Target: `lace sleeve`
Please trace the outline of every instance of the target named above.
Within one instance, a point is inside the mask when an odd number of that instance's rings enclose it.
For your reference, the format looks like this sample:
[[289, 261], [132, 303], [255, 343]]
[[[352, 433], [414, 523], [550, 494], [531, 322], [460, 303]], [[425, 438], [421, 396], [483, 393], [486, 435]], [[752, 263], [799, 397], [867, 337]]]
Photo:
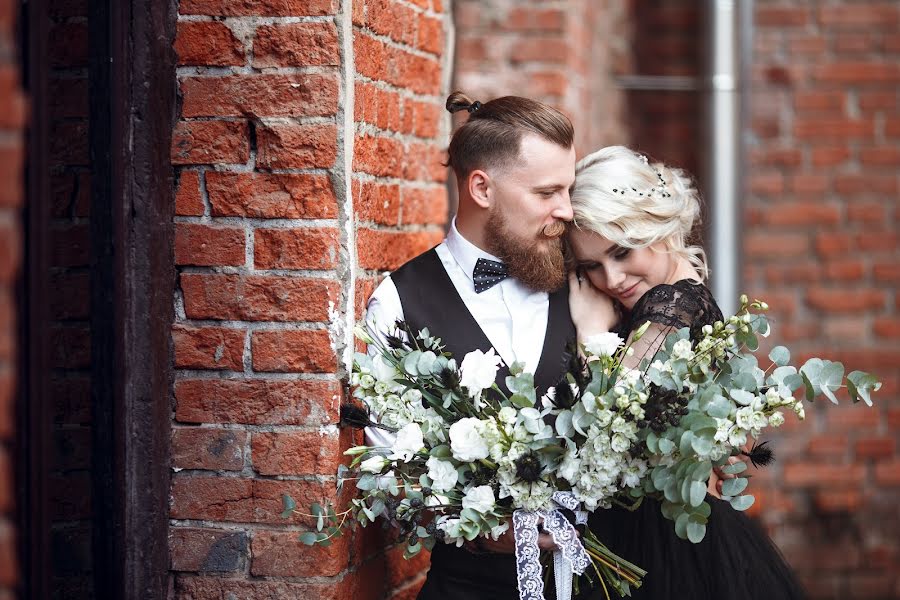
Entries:
[[670, 285], [666, 284], [655, 286], [641, 298], [624, 321], [623, 332], [628, 333], [648, 320], [664, 329], [678, 329], [689, 326], [692, 339], [699, 339], [703, 326], [724, 318], [711, 293], [705, 285], [694, 283], [689, 280], [682, 280]]

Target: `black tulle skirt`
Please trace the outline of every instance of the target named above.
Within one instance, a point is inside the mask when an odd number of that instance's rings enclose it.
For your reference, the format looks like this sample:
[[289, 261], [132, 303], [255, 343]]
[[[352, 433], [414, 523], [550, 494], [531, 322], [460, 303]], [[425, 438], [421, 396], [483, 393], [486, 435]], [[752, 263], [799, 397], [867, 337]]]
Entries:
[[[805, 598], [805, 594], [796, 577], [778, 549], [757, 523], [741, 512], [732, 509], [729, 503], [707, 495], [712, 510], [705, 538], [698, 544], [678, 538], [674, 530], [674, 523], [662, 516], [658, 502], [647, 499], [634, 511], [617, 508], [599, 510], [590, 517], [589, 524], [594, 533], [614, 552], [647, 571], [642, 587], [632, 591], [632, 598], [639, 600], [701, 599], [720, 600], [789, 600]], [[604, 598], [602, 590], [597, 589], [589, 596], [593, 600]]]

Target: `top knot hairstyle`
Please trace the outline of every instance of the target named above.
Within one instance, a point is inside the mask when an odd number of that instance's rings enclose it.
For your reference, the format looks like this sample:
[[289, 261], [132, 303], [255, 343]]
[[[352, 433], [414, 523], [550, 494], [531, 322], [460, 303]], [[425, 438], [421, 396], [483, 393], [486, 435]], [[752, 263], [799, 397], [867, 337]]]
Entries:
[[701, 210], [699, 194], [693, 181], [684, 171], [659, 163], [652, 163], [644, 156], [622, 146], [611, 146], [592, 153], [577, 163], [575, 184], [570, 191], [575, 226], [583, 230], [591, 231], [621, 247], [634, 248], [646, 247], [662, 242], [670, 253], [686, 258], [704, 279], [709, 278], [704, 250], [695, 243], [695, 228], [699, 225]]
[[449, 157], [448, 166], [452, 167], [458, 177], [464, 177], [476, 169], [504, 168], [516, 160], [519, 156], [522, 137], [528, 133], [532, 133], [565, 149], [572, 147], [574, 142], [574, 129], [568, 118], [559, 111], [541, 102], [518, 96], [505, 96], [483, 103], [471, 100], [466, 94], [456, 91], [447, 98], [446, 107], [449, 112], [454, 113], [466, 110], [470, 115], [467, 121], [456, 130], [452, 137], [448, 151]]

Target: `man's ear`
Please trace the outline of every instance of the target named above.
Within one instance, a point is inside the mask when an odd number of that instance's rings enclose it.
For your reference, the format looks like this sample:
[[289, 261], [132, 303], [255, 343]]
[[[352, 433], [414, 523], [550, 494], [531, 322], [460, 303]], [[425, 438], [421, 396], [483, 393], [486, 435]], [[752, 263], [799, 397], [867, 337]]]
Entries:
[[493, 202], [493, 197], [490, 177], [484, 170], [474, 170], [467, 176], [467, 186], [469, 194], [476, 204], [483, 208], [490, 208]]

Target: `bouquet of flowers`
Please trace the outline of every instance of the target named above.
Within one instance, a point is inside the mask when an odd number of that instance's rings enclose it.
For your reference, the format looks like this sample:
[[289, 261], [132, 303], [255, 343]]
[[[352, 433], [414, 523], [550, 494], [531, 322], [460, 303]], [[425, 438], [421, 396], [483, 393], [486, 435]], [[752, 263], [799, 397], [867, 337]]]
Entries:
[[[843, 364], [813, 357], [798, 369], [790, 364], [789, 349], [778, 345], [769, 352], [769, 365], [763, 370], [753, 352], [758, 349], [758, 336], [769, 335], [769, 324], [763, 313], [767, 304], [742, 296], [739, 312], [725, 321], [705, 326], [692, 337], [688, 327], [669, 334], [652, 358], [642, 360], [637, 370], [628, 369], [622, 362], [630, 350], [619, 336], [611, 332], [587, 339], [585, 350], [590, 377], [568, 374], [571, 390], [562, 409], [554, 410], [556, 431], [567, 449], [557, 474], [571, 485], [574, 496], [590, 509], [615, 503], [629, 505], [650, 497], [661, 502], [662, 514], [673, 521], [678, 536], [696, 543], [703, 540], [711, 511], [706, 499], [707, 483], [715, 466], [736, 477], [723, 481], [722, 496], [737, 510], [747, 510], [755, 498], [745, 493], [749, 480], [741, 475], [748, 467], [744, 460], [729, 464], [728, 457], [746, 455], [753, 464], [766, 465], [773, 456], [763, 443], [745, 451], [749, 438], [757, 438], [765, 428], [783, 425], [785, 410], [806, 417], [802, 400], [812, 401], [821, 394], [836, 404], [835, 390], [846, 385], [853, 402], [863, 401], [871, 407], [871, 392], [881, 388], [875, 377], [862, 371], [853, 371], [845, 377]], [[605, 447], [625, 453], [614, 466], [606, 463]], [[603, 432], [608, 426], [613, 434], [609, 439]], [[647, 323], [635, 333], [644, 335]]]
[[[759, 336], [769, 334], [765, 303], [742, 298], [738, 314], [692, 333], [686, 328], [670, 333], [654, 355], [632, 369], [623, 364], [634, 343], [648, 332], [649, 322], [630, 334], [628, 344], [614, 332], [593, 336], [572, 356], [566, 377], [543, 397], [537, 397], [532, 374], [513, 364], [505, 382], [508, 394], [494, 384], [500, 359], [493, 351], [468, 353], [459, 365], [427, 330], [413, 333], [401, 322], [383, 344], [361, 329], [356, 334], [375, 352], [356, 355], [350, 384], [366, 410], [343, 407], [342, 419], [358, 426], [382, 427], [396, 433], [389, 447], [358, 446], [347, 451], [353, 462], [338, 473], [338, 484], [355, 479], [358, 493], [343, 513], [314, 504], [310, 513], [317, 518], [317, 530], [300, 535], [303, 543], [327, 543], [347, 524], [367, 525], [380, 516], [397, 528], [408, 558], [439, 543], [462, 544], [482, 536], [495, 538], [514, 527], [520, 594], [540, 599], [546, 574], [540, 564], [537, 537], [539, 522], [560, 548], [552, 555], [558, 598], [569, 598], [578, 573], [625, 596], [646, 572], [615, 555], [587, 530], [579, 539], [566, 516], [586, 523], [586, 512], [617, 504], [633, 508], [646, 497], [659, 501], [663, 515], [672, 520], [678, 536], [696, 543], [704, 538], [711, 510], [705, 499], [708, 479], [716, 466], [736, 477], [724, 481], [722, 495], [738, 511], [752, 506], [743, 460], [729, 465], [729, 457], [743, 455], [760, 464], [771, 458], [763, 443], [746, 451], [748, 439], [784, 422], [784, 410], [805, 417], [802, 400], [824, 395], [836, 403], [835, 391], [845, 384], [852, 399], [872, 404], [870, 394], [881, 386], [873, 376], [856, 370], [845, 377], [842, 364], [813, 357], [798, 369], [789, 365], [790, 353], [781, 345], [770, 351], [768, 367], [761, 368], [755, 354]], [[293, 500], [285, 496], [285, 516], [297, 510]]]

